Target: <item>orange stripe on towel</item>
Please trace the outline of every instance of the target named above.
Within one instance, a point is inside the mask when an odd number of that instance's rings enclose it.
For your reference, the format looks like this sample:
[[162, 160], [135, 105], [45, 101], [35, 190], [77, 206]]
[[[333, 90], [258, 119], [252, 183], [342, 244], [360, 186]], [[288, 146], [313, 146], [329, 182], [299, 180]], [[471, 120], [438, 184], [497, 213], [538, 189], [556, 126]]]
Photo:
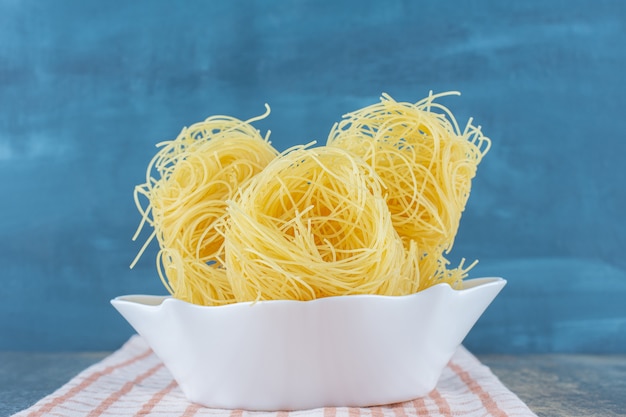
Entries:
[[395, 416], [398, 417], [407, 417], [406, 408], [405, 410], [405, 405], [410, 404], [408, 403], [396, 403], [398, 404], [394, 404], [391, 406]]
[[445, 416], [449, 416], [453, 414], [448, 403], [446, 400], [440, 393], [437, 389], [434, 389], [430, 394], [430, 396], [435, 402], [438, 407], [440, 413]]
[[507, 417], [507, 415], [497, 404], [490, 394], [483, 389], [478, 382], [471, 377], [469, 373], [455, 363], [451, 362], [448, 365], [459, 377], [465, 383], [472, 393], [474, 393], [481, 401], [483, 405], [490, 414], [496, 417]]
[[230, 417], [242, 417], [243, 413], [243, 410], [241, 409], [234, 409], [236, 410], [232, 410], [230, 414]]
[[108, 397], [100, 403], [100, 405], [90, 412], [86, 417], [97, 417], [103, 414], [109, 407], [115, 403], [123, 396], [130, 392], [133, 387], [149, 377], [155, 373], [164, 366], [163, 363], [160, 363], [141, 374], [131, 381], [126, 382], [118, 391], [114, 392]]
[[430, 414], [423, 398], [418, 398], [414, 400], [413, 399], [413, 404], [416, 410], [417, 416], [422, 417], [428, 417], [431, 415]]
[[383, 407], [377, 406], [373, 406], [375, 407], [371, 407], [371, 417], [384, 417], [384, 412], [382, 408]]
[[140, 411], [135, 414], [136, 417], [148, 415], [161, 400], [178, 385], [174, 379], [170, 384], [161, 390], [151, 397], [149, 401], [143, 405]]
[[193, 403], [187, 407], [182, 415], [182, 417], [192, 417], [202, 408], [199, 404]]
[[349, 417], [360, 417], [361, 415], [361, 413], [360, 408], [355, 407], [351, 407], [349, 408], [348, 409], [348, 413]]
[[152, 350], [149, 349], [139, 355], [129, 359], [116, 365], [111, 365], [100, 371], [95, 372], [87, 377], [78, 384], [70, 389], [64, 394], [58, 397], [53, 398], [50, 402], [44, 404], [41, 408], [30, 413], [27, 417], [40, 417], [50, 413], [50, 411], [59, 405], [65, 402], [95, 382], [101, 377], [109, 374], [118, 369], [123, 368], [141, 360], [144, 359], [152, 354]]
[[325, 407], [323, 411], [323, 417], [336, 417], [337, 410], [336, 407]]

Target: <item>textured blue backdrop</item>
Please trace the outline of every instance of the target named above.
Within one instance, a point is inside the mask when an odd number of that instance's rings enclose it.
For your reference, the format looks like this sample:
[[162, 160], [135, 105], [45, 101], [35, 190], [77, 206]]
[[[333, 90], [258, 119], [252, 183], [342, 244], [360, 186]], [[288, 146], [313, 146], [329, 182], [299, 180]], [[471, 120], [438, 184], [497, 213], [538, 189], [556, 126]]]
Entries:
[[616, 1], [355, 1], [176, 2], [168, 1], [68, 1], [0, 0], [0, 349], [115, 349], [132, 331], [107, 302], [111, 297], [128, 293], [164, 293], [153, 266], [154, 247], [132, 272], [128, 266], [141, 245], [130, 240], [139, 219], [132, 200], [133, 187], [144, 180], [144, 170], [159, 141], [174, 138], [182, 127], [216, 113], [246, 118], [262, 113], [265, 101], [272, 105], [272, 115], [257, 127], [272, 130], [273, 144], [280, 149], [313, 139], [324, 140], [333, 122], [346, 112], [374, 102], [383, 91], [401, 100], [417, 101], [430, 91], [460, 90], [464, 95], [444, 101], [463, 121], [472, 115], [493, 141], [493, 148], [481, 166], [452, 256], [481, 259], [471, 276], [498, 275], [509, 279], [509, 284], [465, 341], [476, 352], [571, 351], [626, 352], [626, 258], [625, 185], [626, 123], [626, 2]]

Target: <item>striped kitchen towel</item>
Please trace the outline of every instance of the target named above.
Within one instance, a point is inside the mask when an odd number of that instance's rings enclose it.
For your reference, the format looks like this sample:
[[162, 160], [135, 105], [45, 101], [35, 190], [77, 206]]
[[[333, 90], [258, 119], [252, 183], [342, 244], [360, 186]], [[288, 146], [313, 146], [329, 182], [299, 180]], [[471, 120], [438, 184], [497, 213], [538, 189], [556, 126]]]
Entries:
[[31, 407], [18, 413], [13, 417], [65, 416], [69, 417], [126, 416], [157, 416], [270, 417], [400, 417], [425, 416], [535, 416], [523, 402], [497, 379], [488, 368], [462, 346], [457, 351], [443, 373], [436, 388], [428, 396], [403, 403], [367, 408], [333, 407], [287, 412], [252, 412], [240, 410], [226, 410], [205, 408], [187, 401], [171, 375], [140, 336], [135, 335], [117, 351], [98, 363], [86, 369], [55, 392], [41, 400]]

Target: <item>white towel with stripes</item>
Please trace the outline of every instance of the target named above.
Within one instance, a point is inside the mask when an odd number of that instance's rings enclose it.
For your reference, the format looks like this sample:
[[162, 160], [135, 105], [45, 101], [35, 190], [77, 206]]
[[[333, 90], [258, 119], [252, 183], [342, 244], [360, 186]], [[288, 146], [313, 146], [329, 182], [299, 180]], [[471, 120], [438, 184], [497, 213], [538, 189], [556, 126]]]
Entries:
[[382, 406], [362, 408], [344, 407], [330, 407], [298, 411], [266, 412], [215, 409], [205, 408], [187, 401], [171, 375], [141, 337], [135, 335], [117, 351], [101, 361], [83, 371], [55, 392], [39, 401], [33, 406], [14, 415], [20, 417], [56, 416], [61, 417], [138, 416], [223, 417], [408, 417], [427, 416], [431, 417], [448, 416], [517, 416], [521, 417], [536, 416], [516, 395], [506, 388], [488, 368], [461, 345], [443, 372], [436, 388], [425, 397], [406, 402]]

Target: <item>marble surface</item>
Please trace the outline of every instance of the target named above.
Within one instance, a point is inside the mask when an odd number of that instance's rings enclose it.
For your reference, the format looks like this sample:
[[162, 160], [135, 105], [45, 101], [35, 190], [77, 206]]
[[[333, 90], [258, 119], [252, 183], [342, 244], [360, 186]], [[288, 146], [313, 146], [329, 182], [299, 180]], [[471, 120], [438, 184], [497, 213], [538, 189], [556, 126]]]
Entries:
[[[626, 416], [626, 355], [595, 355], [547, 354], [543, 355], [479, 355], [479, 359], [493, 371], [509, 389], [515, 393], [540, 417], [589, 417], [600, 416], [605, 417]], [[52, 353], [0, 352], [0, 417], [9, 416], [28, 407], [44, 396], [52, 392], [85, 368], [105, 357], [108, 353], [100, 352]]]
[[516, 394], [540, 417], [601, 417], [626, 416], [626, 355], [539, 354], [541, 355], [479, 355], [480, 360], [491, 369], [509, 389]]
[[32, 352], [0, 352], [0, 417], [9, 416], [32, 405], [40, 399], [59, 388], [84, 369], [106, 357], [111, 352], [36, 353]]

